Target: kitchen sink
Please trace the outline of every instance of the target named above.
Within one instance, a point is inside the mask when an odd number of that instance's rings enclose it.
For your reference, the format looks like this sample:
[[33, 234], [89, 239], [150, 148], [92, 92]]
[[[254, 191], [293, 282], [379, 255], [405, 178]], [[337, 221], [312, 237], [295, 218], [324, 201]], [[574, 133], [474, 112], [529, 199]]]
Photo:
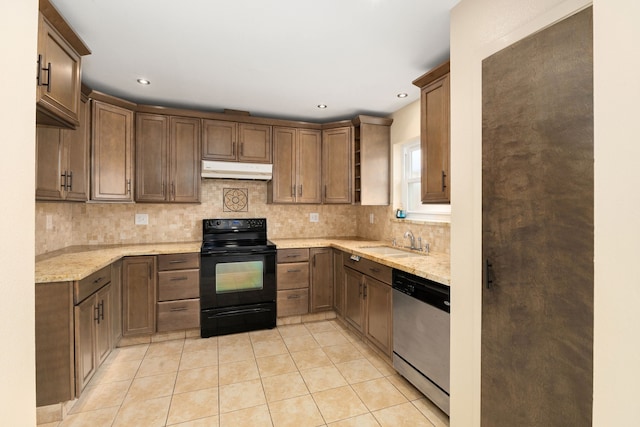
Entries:
[[420, 254], [416, 252], [410, 252], [406, 250], [396, 248], [387, 246], [373, 246], [371, 247], [360, 247], [359, 249], [365, 252], [385, 257], [392, 257], [399, 258], [404, 257], [419, 256]]

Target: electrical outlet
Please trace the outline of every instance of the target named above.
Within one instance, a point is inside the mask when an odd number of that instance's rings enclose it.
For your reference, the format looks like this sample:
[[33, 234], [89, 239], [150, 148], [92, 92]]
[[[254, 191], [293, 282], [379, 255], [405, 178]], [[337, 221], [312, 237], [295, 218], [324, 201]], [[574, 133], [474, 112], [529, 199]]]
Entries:
[[310, 213], [309, 220], [311, 222], [319, 222], [319, 214], [317, 213]]
[[148, 225], [148, 214], [135, 214], [135, 224], [138, 225]]
[[370, 224], [374, 224], [374, 213], [370, 213], [369, 218], [369, 220]]
[[46, 215], [46, 230], [52, 230], [53, 228], [53, 220], [52, 215]]

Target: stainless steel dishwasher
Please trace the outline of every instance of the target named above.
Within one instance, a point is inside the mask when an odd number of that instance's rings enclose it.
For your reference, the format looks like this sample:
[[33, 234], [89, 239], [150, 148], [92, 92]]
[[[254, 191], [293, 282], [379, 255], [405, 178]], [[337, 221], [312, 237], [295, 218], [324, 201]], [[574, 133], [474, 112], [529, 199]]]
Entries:
[[393, 296], [393, 366], [397, 371], [447, 414], [449, 414], [450, 316], [450, 287], [398, 270], [394, 269], [392, 278]]

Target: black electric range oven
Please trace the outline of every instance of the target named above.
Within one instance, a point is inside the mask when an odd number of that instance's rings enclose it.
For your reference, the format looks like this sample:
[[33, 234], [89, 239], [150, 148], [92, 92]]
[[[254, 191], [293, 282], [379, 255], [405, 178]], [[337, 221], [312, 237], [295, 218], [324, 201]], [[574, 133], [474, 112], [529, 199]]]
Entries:
[[250, 219], [203, 219], [203, 241], [201, 249], [200, 284], [201, 324], [201, 337], [207, 337], [276, 327], [276, 246], [267, 239], [267, 223], [265, 218], [252, 218]]

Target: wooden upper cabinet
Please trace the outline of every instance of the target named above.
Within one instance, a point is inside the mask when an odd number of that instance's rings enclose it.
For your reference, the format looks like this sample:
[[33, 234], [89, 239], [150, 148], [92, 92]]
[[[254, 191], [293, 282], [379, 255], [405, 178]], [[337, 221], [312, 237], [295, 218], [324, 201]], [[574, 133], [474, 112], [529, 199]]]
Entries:
[[92, 186], [91, 199], [101, 201], [120, 201], [133, 202], [132, 173], [133, 145], [132, 137], [133, 129], [133, 111], [125, 108], [96, 100], [92, 100]]
[[450, 203], [450, 86], [449, 63], [448, 61], [412, 82], [417, 86], [421, 87], [421, 146], [422, 166], [421, 183], [423, 203]]
[[89, 132], [90, 126], [88, 108], [88, 102], [85, 98], [81, 103], [79, 112], [80, 124], [78, 128], [74, 130], [38, 125], [36, 129], [36, 200], [54, 200], [87, 201], [89, 194], [88, 176], [89, 170]]
[[202, 158], [209, 160], [237, 161], [236, 153], [237, 137], [237, 123], [228, 121], [212, 120], [203, 120], [203, 130], [202, 145], [203, 149]]
[[390, 129], [393, 119], [360, 115], [353, 120], [354, 128], [354, 178], [353, 182], [354, 190], [354, 202], [363, 205], [388, 205], [390, 200]]
[[271, 126], [258, 124], [242, 123], [220, 120], [203, 120], [202, 141], [202, 158], [208, 160], [235, 161], [253, 163], [272, 163]]
[[268, 202], [273, 203], [321, 203], [321, 157], [322, 151], [321, 134], [319, 130], [282, 127], [274, 127], [273, 133], [274, 155], [273, 179], [268, 183]]
[[136, 202], [200, 202], [200, 119], [177, 117], [153, 114], [138, 113], [136, 119]]
[[48, 0], [39, 0], [38, 49], [36, 81], [37, 82], [36, 101], [37, 110], [36, 119], [37, 123], [46, 125], [73, 128], [77, 127], [80, 123], [79, 111], [80, 107], [81, 79], [81, 56], [89, 54], [89, 50], [68, 25], [64, 19]]
[[201, 120], [196, 118], [170, 117], [169, 157], [169, 201], [176, 202], [200, 202], [201, 164]]
[[351, 203], [352, 199], [352, 187], [351, 183], [352, 179], [352, 130], [351, 126], [345, 126], [336, 128], [323, 130], [322, 135], [322, 190], [323, 194], [322, 201], [327, 204], [338, 203]]

